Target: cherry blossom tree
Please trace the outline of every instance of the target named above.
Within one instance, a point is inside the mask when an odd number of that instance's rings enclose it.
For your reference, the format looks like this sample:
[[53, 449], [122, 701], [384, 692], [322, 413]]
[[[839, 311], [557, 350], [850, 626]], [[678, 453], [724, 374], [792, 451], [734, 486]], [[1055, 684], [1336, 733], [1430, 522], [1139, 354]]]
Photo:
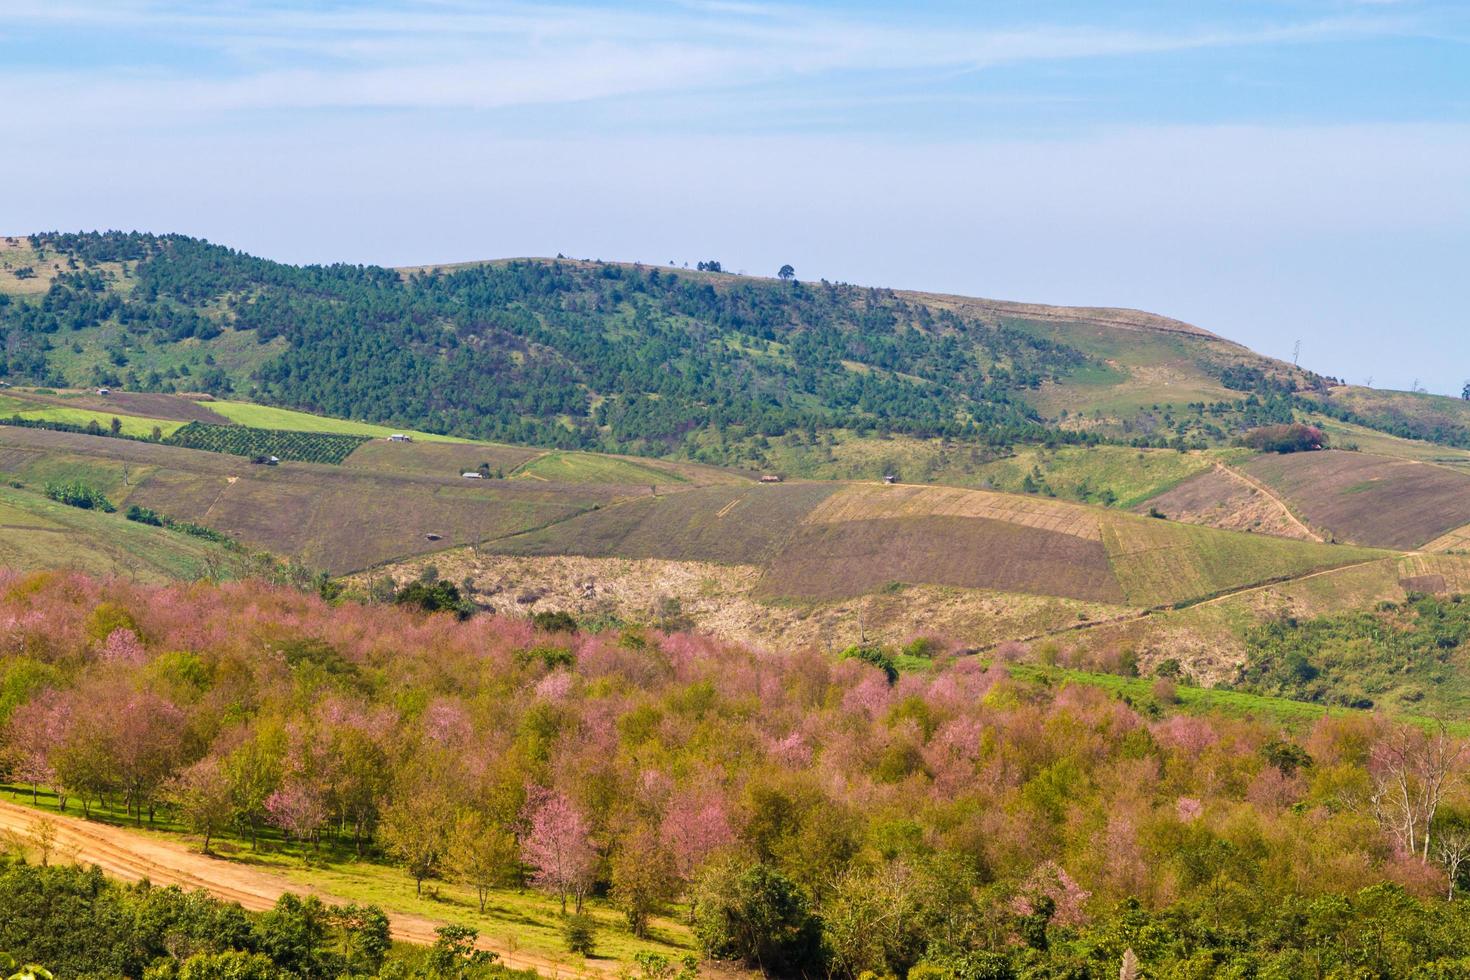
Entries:
[[557, 896], [564, 915], [569, 897], [573, 900], [575, 913], [580, 914], [585, 896], [592, 883], [597, 857], [586, 819], [570, 800], [562, 793], [538, 787], [530, 791], [525, 815], [527, 830], [522, 842], [522, 858], [534, 870], [532, 881], [539, 888]]

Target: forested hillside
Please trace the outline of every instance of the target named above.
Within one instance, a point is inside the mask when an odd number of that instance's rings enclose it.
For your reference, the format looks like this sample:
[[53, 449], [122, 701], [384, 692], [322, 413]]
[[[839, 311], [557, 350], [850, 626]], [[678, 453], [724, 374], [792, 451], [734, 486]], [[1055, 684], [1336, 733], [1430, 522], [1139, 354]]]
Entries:
[[113, 385], [135, 390], [225, 393], [344, 417], [395, 423], [474, 437], [722, 461], [730, 443], [782, 436], [815, 445], [832, 433], [953, 437], [980, 444], [1113, 441], [1144, 445], [1220, 443], [1244, 426], [1292, 419], [1291, 391], [1321, 381], [1203, 333], [1151, 336], [1130, 327], [1121, 336], [1153, 343], [1139, 358], [1173, 357], [1169, 370], [1189, 377], [1184, 387], [1130, 385], [1123, 409], [1043, 411], [1058, 389], [1118, 397], [1129, 353], [1080, 335], [1072, 344], [1065, 325], [969, 308], [888, 290], [593, 262], [531, 260], [412, 272], [348, 265], [293, 267], [179, 235], [49, 233], [11, 241], [8, 276], [29, 275], [0, 290], [0, 376], [37, 383]]

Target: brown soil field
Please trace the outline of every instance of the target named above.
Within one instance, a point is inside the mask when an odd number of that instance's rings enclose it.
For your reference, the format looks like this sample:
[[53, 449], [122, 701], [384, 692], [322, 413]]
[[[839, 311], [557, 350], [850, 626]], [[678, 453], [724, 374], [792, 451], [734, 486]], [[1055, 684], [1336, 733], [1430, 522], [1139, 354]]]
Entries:
[[840, 487], [832, 483], [789, 483], [785, 484], [711, 486], [638, 499], [588, 513], [545, 530], [496, 541], [490, 547], [498, 553], [528, 555], [581, 555], [593, 557], [649, 558], [759, 565], [776, 553], [790, 533], [819, 504]]
[[827, 524], [851, 521], [938, 516], [990, 519], [1097, 541], [1102, 540], [1098, 512], [1089, 508], [1045, 498], [956, 488], [913, 485], [856, 484], [848, 486], [816, 507], [806, 518], [808, 524]]
[[1354, 452], [1333, 451], [1256, 457], [1239, 468], [1264, 483], [1281, 496], [1308, 524], [1327, 530], [1337, 539], [1373, 546], [1407, 549], [1416, 548], [1470, 522], [1470, 475], [1432, 464]]
[[1113, 574], [1101, 540], [982, 517], [930, 516], [812, 523], [800, 527], [768, 567], [759, 589], [764, 595], [827, 599], [870, 592], [895, 582], [940, 585], [1059, 596], [1105, 603], [1123, 603], [1124, 594]]
[[[156, 834], [119, 828], [73, 817], [42, 813], [7, 801], [0, 801], [0, 832], [22, 841], [30, 838], [39, 820], [45, 819], [55, 828], [56, 856], [72, 863], [99, 866], [108, 876], [132, 882], [147, 879], [158, 885], [202, 890], [254, 912], [270, 909], [282, 894], [313, 895], [330, 904], [347, 904], [347, 900], [315, 887], [299, 885], [280, 875], [193, 851], [179, 841]], [[521, 969], [534, 969], [547, 975], [613, 974], [615, 964], [590, 961], [581, 966], [522, 950], [512, 950], [488, 937], [481, 937], [478, 948], [496, 951], [507, 965]], [[442, 922], [388, 910], [393, 939], [420, 945], [431, 945]]]
[[1134, 513], [1146, 514], [1155, 509], [1170, 520], [1230, 530], [1253, 532], [1301, 540], [1319, 540], [1293, 516], [1280, 501], [1263, 492], [1249, 481], [1222, 466], [1201, 473], [1135, 507]]
[[593, 558], [579, 556], [523, 557], [487, 554], [481, 549], [464, 548], [412, 559], [350, 578], [348, 583], [363, 587], [385, 573], [399, 586], [418, 578], [430, 564], [441, 578], [457, 583], [472, 582], [470, 593], [481, 606], [509, 616], [541, 611], [566, 611], [584, 620], [611, 617], [636, 622], [683, 620], [699, 631], [725, 639], [778, 651], [808, 648], [841, 649], [865, 637], [874, 642], [900, 644], [917, 635], [936, 636], [966, 647], [982, 647], [1017, 637], [1031, 636], [1130, 614], [1127, 608], [1055, 597], [920, 585], [833, 601], [764, 600], [755, 595], [763, 571], [757, 566], [643, 559]]
[[177, 395], [154, 393], [114, 391], [106, 396], [98, 396], [93, 389], [59, 392], [55, 395], [45, 395], [27, 391], [7, 391], [10, 396], [44, 405], [81, 409], [147, 418], [178, 421], [197, 421], [223, 425], [233, 424], [229, 419], [209, 408], [205, 404]]

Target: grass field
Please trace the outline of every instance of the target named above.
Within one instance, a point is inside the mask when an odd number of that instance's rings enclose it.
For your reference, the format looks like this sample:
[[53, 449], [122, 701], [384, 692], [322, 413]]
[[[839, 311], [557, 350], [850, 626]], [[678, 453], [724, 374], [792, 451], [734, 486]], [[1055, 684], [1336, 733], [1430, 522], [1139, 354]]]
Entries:
[[643, 485], [657, 485], [688, 482], [686, 478], [673, 469], [654, 464], [645, 464], [624, 458], [577, 452], [550, 452], [532, 459], [515, 470], [511, 477], [521, 479], [537, 479], [556, 482]]
[[8, 417], [16, 415], [29, 420], [54, 422], [85, 427], [95, 421], [104, 431], [108, 431], [113, 417], [121, 422], [121, 432], [126, 435], [144, 438], [151, 436], [156, 427], [165, 438], [186, 423], [178, 421], [128, 415], [112, 412], [60, 406], [37, 407], [33, 405], [22, 410], [13, 410], [8, 413], [1, 413]]
[[426, 475], [459, 477], [463, 472], [475, 472], [484, 463], [493, 473], [498, 470], [503, 474], [509, 474], [517, 467], [539, 455], [539, 450], [500, 444], [478, 443], [415, 442], [405, 443], [377, 439], [360, 445], [342, 464], [345, 468]]
[[28, 570], [67, 568], [99, 575], [124, 575], [147, 581], [196, 578], [206, 573], [227, 574], [241, 562], [222, 546], [161, 528], [128, 521], [119, 513], [111, 514], [65, 506], [36, 493], [0, 486], [0, 567]]
[[[209, 409], [209, 403], [171, 394], [114, 390], [109, 395], [98, 395], [94, 389], [65, 390], [37, 389], [11, 389], [9, 401], [25, 401], [25, 406], [20, 410], [48, 407], [65, 407], [174, 422], [200, 421], [221, 424], [228, 420]], [[11, 411], [4, 401], [0, 401], [0, 411]]]
[[216, 400], [207, 404], [211, 410], [238, 424], [259, 428], [308, 432], [317, 432], [384, 437], [396, 433], [411, 434], [414, 439], [429, 442], [468, 443], [473, 441], [455, 437], [422, 432], [415, 430], [333, 418], [287, 409], [236, 401]]
[[1276, 579], [1299, 576], [1321, 569], [1382, 557], [1384, 553], [1363, 549], [1273, 538], [1146, 518], [1119, 515], [1103, 524], [1103, 537], [1114, 572], [1130, 604], [1153, 606], [1189, 601]]
[[[1215, 713], [1269, 720], [1289, 729], [1300, 731], [1326, 715], [1363, 714], [1367, 712], [1227, 689], [1181, 685], [1176, 688], [1177, 710], [1192, 714]], [[1049, 685], [1078, 684], [1101, 688], [1135, 705], [1146, 706], [1159, 704], [1152, 692], [1153, 679], [1028, 664], [1014, 664], [1007, 667], [1012, 676]], [[1455, 720], [1448, 724], [1450, 733], [1461, 736], [1470, 735], [1470, 722]], [[1438, 726], [1438, 720], [1414, 715], [1402, 715], [1403, 720], [1427, 726]]]
[[1331, 452], [1265, 455], [1242, 465], [1240, 469], [1273, 488], [1308, 524], [1324, 529], [1339, 539], [1367, 545], [1404, 549], [1415, 548], [1470, 522], [1470, 475], [1440, 466], [1363, 453]]

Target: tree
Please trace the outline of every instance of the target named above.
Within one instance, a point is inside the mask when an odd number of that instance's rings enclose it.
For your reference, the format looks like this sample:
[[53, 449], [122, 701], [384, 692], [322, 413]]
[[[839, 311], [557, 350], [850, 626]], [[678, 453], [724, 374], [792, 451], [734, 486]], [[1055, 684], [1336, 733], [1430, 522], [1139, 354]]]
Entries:
[[280, 783], [283, 750], [280, 731], [276, 729], [263, 729], [255, 732], [224, 759], [224, 772], [229, 785], [234, 821], [248, 831], [251, 840], [252, 850], [257, 850], [260, 824], [267, 818], [266, 802]]
[[818, 930], [805, 899], [795, 885], [779, 872], [762, 863], [747, 868], [729, 861], [706, 869], [696, 886], [698, 893], [694, 931], [705, 955], [718, 959], [741, 959], [745, 964], [768, 973], [798, 972], [815, 964], [818, 952]]
[[789, 281], [793, 279], [795, 274], [793, 266], [789, 264], [783, 264], [778, 273], [778, 277], [784, 281]]
[[475, 949], [479, 931], [469, 927], [453, 924], [439, 927], [436, 931], [436, 939], [425, 956], [424, 971], [429, 980], [459, 980], [471, 974], [472, 968], [489, 965], [499, 958], [497, 953]]
[[1470, 381], [1466, 381], [1462, 389], [1461, 397], [1464, 400], [1470, 401]]
[[1428, 863], [1431, 845], [1431, 830], [1449, 778], [1463, 760], [1466, 750], [1465, 744], [1449, 736], [1441, 722], [1434, 732], [1427, 732], [1413, 725], [1393, 725], [1372, 747], [1369, 764], [1372, 787], [1370, 799], [1375, 813], [1403, 851], [1419, 856], [1422, 862]]
[[444, 859], [452, 813], [442, 788], [433, 779], [414, 772], [414, 766], [410, 763], [391, 799], [382, 809], [380, 836], [388, 852], [400, 861], [415, 881], [417, 894], [421, 895], [423, 881], [440, 873]]
[[626, 917], [630, 931], [639, 938], [646, 938], [650, 916], [673, 897], [676, 874], [671, 856], [650, 830], [644, 828], [627, 835], [621, 846], [614, 852], [611, 871], [613, 901]]
[[230, 781], [220, 760], [214, 756], [207, 756], [177, 775], [165, 786], [164, 797], [177, 811], [191, 831], [203, 836], [202, 851], [208, 855], [213, 837], [228, 826], [234, 814], [234, 798]]
[[590, 956], [594, 953], [596, 933], [596, 923], [593, 918], [578, 912], [566, 918], [563, 927], [564, 939], [569, 951], [585, 956]]
[[447, 848], [447, 865], [451, 873], [460, 881], [476, 888], [481, 914], [485, 909], [489, 890], [494, 887], [513, 884], [517, 876], [518, 850], [514, 835], [499, 826], [479, 811], [466, 809], [459, 813], [449, 833]]
[[530, 793], [526, 809], [528, 829], [522, 844], [522, 857], [534, 869], [533, 884], [559, 898], [562, 912], [566, 913], [568, 897], [574, 901], [574, 912], [580, 914], [586, 893], [591, 885], [597, 854], [590, 838], [587, 822], [580, 812], [563, 793], [539, 788]]

